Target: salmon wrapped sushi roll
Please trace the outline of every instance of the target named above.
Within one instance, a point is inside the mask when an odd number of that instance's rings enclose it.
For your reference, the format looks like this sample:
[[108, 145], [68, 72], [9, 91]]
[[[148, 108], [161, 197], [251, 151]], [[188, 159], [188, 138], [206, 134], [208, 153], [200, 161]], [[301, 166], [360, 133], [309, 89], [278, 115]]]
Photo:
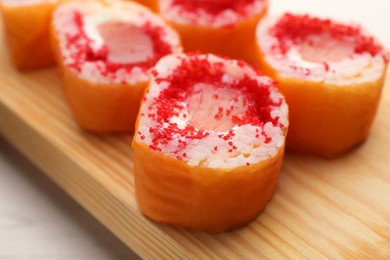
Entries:
[[286, 14], [279, 16], [270, 17], [259, 23], [257, 30], [257, 39], [261, 70], [278, 82], [290, 108], [290, 123], [289, 134], [287, 138], [287, 148], [298, 152], [309, 153], [329, 158], [337, 157], [347, 152], [367, 138], [376, 113], [384, 81], [388, 58], [386, 51], [368, 32], [358, 25], [341, 23], [326, 19], [314, 17], [307, 15]]
[[256, 62], [256, 45], [255, 32], [257, 23], [266, 13], [268, 4], [268, 0], [215, 0], [209, 1], [197, 0], [193, 1], [189, 0], [159, 0], [159, 12], [163, 18], [175, 28], [180, 34], [183, 44], [184, 50], [188, 52], [200, 51], [206, 53], [212, 53], [230, 57], [231, 58], [244, 60], [251, 63]]
[[146, 8], [138, 4], [127, 1], [70, 1], [60, 5], [53, 14], [53, 40], [62, 73], [64, 90], [73, 114], [80, 126], [87, 130], [99, 133], [120, 132], [133, 132], [142, 95], [150, 79], [150, 70], [160, 58], [168, 54], [175, 53], [182, 51], [178, 34], [159, 18]]
[[284, 145], [288, 124], [288, 107], [274, 82], [243, 62], [223, 59], [213, 55], [170, 55], [160, 60], [155, 68], [150, 85], [143, 100], [137, 122], [136, 133], [133, 140], [134, 158], [135, 190], [140, 209], [147, 216], [156, 221], [186, 228], [216, 232], [227, 230], [241, 226], [253, 220], [265, 207], [273, 195], [277, 184], [284, 151]]
[[10, 56], [15, 67], [22, 70], [39, 68], [53, 64], [54, 64], [54, 59], [50, 45], [50, 34], [49, 32], [51, 16], [52, 12], [58, 1], [54, 0], [2, 0], [0, 2], [6, 38], [8, 44]]

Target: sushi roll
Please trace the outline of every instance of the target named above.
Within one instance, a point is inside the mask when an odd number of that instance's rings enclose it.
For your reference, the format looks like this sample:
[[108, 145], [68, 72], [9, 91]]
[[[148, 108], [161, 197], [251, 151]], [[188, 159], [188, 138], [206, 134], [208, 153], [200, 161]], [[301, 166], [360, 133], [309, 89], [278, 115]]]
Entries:
[[3, 20], [6, 39], [9, 49], [11, 59], [16, 68], [23, 70], [39, 68], [54, 64], [54, 58], [50, 46], [50, 33], [49, 33], [51, 14], [58, 1], [54, 0], [2, 0], [0, 2]]
[[359, 25], [350, 23], [343, 23], [307, 15], [300, 15], [288, 13], [282, 15], [269, 17], [260, 22], [257, 28], [257, 39], [260, 68], [264, 73], [273, 78], [278, 82], [290, 108], [290, 126], [286, 144], [288, 149], [299, 152], [317, 155], [328, 158], [335, 158], [347, 152], [365, 140], [368, 135], [376, 113], [385, 77], [388, 60], [388, 54], [377, 40]]
[[210, 1], [196, 0], [159, 0], [158, 10], [161, 16], [179, 32], [185, 52], [192, 52], [199, 51], [205, 53], [212, 53], [229, 57], [235, 59], [240, 59], [250, 63], [256, 62], [256, 46], [255, 31], [257, 23], [266, 13], [268, 4], [268, 0], [214, 0]]
[[136, 197], [141, 211], [148, 217], [156, 221], [186, 228], [216, 232], [232, 229], [248, 223], [263, 211], [276, 189], [284, 151], [285, 138], [288, 126], [288, 108], [284, 99], [274, 82], [243, 62], [225, 59], [209, 54], [181, 54], [164, 57], [156, 65], [150, 85], [142, 102], [133, 141], [134, 155], [134, 169]]
[[63, 80], [64, 91], [73, 114], [80, 126], [87, 130], [98, 133], [123, 132], [133, 132], [141, 98], [150, 78], [150, 70], [160, 58], [168, 54], [182, 52], [179, 37], [175, 31], [168, 26], [158, 17], [146, 8], [138, 4], [128, 1], [90, 1], [69, 1], [62, 4], [56, 9], [53, 15], [53, 42]]

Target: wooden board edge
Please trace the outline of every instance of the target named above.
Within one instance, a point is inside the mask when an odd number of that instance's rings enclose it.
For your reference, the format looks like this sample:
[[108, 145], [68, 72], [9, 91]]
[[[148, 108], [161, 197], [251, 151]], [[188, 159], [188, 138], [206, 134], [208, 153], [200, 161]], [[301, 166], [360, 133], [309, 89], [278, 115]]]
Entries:
[[11, 144], [55, 183], [107, 228], [125, 244], [137, 254], [143, 258], [158, 258], [162, 257], [172, 259], [194, 258], [193, 254], [167, 235], [163, 237], [158, 235], [162, 231], [148, 220], [141, 218], [124, 204], [104, 189], [100, 183], [95, 180], [63, 152], [15, 113], [8, 107], [4, 103], [0, 102], [0, 134]]

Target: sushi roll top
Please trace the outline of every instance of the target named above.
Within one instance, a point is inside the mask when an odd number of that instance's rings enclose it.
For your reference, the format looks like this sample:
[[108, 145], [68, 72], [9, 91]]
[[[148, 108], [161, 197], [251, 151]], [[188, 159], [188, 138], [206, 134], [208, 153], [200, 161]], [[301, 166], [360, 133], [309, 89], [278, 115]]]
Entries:
[[358, 84], [378, 80], [382, 75], [389, 58], [388, 54], [381, 44], [360, 25], [351, 23], [342, 23], [328, 19], [305, 15], [286, 13], [280, 16], [271, 16], [260, 23], [257, 29], [257, 37], [258, 45], [265, 58], [264, 59], [278, 74], [282, 78], [293, 78], [315, 82], [323, 82], [327, 84], [341, 85], [346, 84]]
[[191, 166], [198, 166], [216, 168], [227, 168], [250, 165], [258, 162], [276, 154], [278, 150], [283, 146], [285, 133], [288, 125], [287, 116], [287, 106], [274, 82], [240, 61], [226, 60], [213, 55], [172, 55], [165, 58], [158, 63], [153, 73], [154, 75], [148, 91], [144, 98], [140, 113], [138, 132], [135, 138], [139, 142], [143, 143], [155, 151], [170, 157], [179, 159]]
[[161, 57], [171, 53], [176, 53], [181, 51], [179, 36], [161, 20], [147, 9], [135, 3], [123, 1], [70, 1], [60, 6], [55, 12], [53, 23], [58, 38], [60, 55], [64, 60], [64, 64], [82, 77], [97, 83], [126, 83], [133, 84], [140, 81], [148, 81], [150, 76], [149, 71]]
[[197, 0], [193, 1], [183, 0], [160, 0], [160, 6], [159, 4], [160, 11], [168, 20], [172, 20], [182, 24], [195, 24], [200, 26], [223, 27], [231, 26], [264, 12], [267, 6], [267, 0], [232, 0], [218, 1], [220, 0], [205, 1]]

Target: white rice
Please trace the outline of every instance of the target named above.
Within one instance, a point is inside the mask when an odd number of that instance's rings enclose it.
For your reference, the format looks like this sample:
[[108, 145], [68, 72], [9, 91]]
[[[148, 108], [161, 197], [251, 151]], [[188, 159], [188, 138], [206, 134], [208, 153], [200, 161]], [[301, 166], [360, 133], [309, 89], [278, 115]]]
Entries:
[[[361, 53], [354, 53], [345, 57], [341, 60], [336, 62], [332, 61], [326, 62], [328, 67], [327, 70], [323, 63], [315, 62], [311, 62], [303, 59], [301, 54], [298, 49], [298, 46], [292, 45], [285, 55], [273, 50], [273, 47], [279, 40], [268, 31], [278, 22], [282, 15], [279, 16], [271, 16], [264, 19], [259, 23], [256, 31], [257, 43], [265, 57], [265, 61], [274, 69], [279, 73], [280, 77], [285, 78], [291, 78], [315, 82], [322, 82], [326, 84], [341, 85], [350, 85], [376, 81], [382, 77], [385, 67], [384, 53], [379, 53], [374, 56], [367, 52]], [[362, 35], [370, 36], [366, 30], [362, 29]], [[358, 26], [351, 23], [343, 23], [353, 26]]]
[[[271, 117], [274, 119], [279, 116], [279, 126], [274, 126], [270, 121], [262, 127], [247, 124], [239, 126], [236, 124], [230, 129], [224, 132], [206, 131], [209, 135], [200, 139], [191, 139], [178, 135], [166, 144], [158, 144], [162, 154], [169, 157], [177, 158], [178, 148], [180, 144], [180, 140], [187, 142], [186, 146], [180, 149], [180, 154], [186, 153], [186, 156], [181, 159], [191, 166], [197, 166], [213, 168], [224, 169], [254, 164], [267, 159], [275, 155], [284, 145], [286, 130], [288, 123], [288, 108], [283, 97], [276, 89], [271, 89], [271, 98], [274, 102], [282, 100], [280, 107], [272, 107]], [[157, 110], [154, 104], [155, 100], [161, 93], [165, 89], [170, 85], [166, 82], [156, 82], [153, 76], [149, 90], [141, 107], [141, 115], [136, 136], [136, 141], [144, 144], [150, 146], [154, 137], [149, 131], [150, 128], [168, 127], [168, 123], [177, 123], [179, 128], [184, 129], [187, 125], [189, 120], [188, 116], [184, 117], [183, 115], [188, 115], [188, 104], [184, 104], [184, 109], [180, 111], [179, 116], [175, 116], [162, 126], [148, 116], [148, 114], [156, 114]], [[272, 82], [268, 77], [260, 76], [249, 66], [239, 67], [236, 61], [231, 60], [229, 61], [219, 58], [213, 55], [200, 55], [202, 58], [207, 57], [208, 61], [223, 63], [226, 69], [226, 74], [223, 78], [224, 81], [232, 77], [241, 79], [245, 74], [263, 84], [272, 84]], [[159, 77], [167, 77], [181, 64], [182, 60], [188, 58], [184, 55], [171, 55], [165, 57], [159, 61], [155, 68]], [[218, 136], [222, 135], [227, 135], [231, 130], [235, 135], [227, 140]], [[266, 142], [265, 137], [261, 135], [263, 130], [268, 137], [272, 138], [271, 142]], [[228, 143], [230, 140], [238, 148], [229, 152], [232, 147]], [[260, 137], [255, 137], [259, 131]], [[217, 146], [217, 151], [213, 148]], [[202, 84], [201, 80], [198, 84]]]
[[[128, 1], [110, 1], [108, 5], [103, 5], [101, 2], [91, 0], [87, 1], [72, 1], [64, 3], [58, 7], [53, 16], [53, 23], [56, 34], [59, 40], [59, 48], [64, 60], [65, 65], [73, 64], [75, 61], [72, 55], [78, 51], [76, 46], [67, 47], [67, 38], [78, 35], [79, 29], [74, 21], [74, 13], [79, 12], [83, 18], [83, 30], [88, 38], [92, 41], [92, 48], [97, 51], [105, 44], [103, 39], [97, 28], [104, 23], [118, 22], [131, 24], [137, 27], [141, 27], [147, 23], [163, 28], [162, 40], [171, 45], [174, 53], [182, 52], [179, 36], [175, 31], [166, 25], [162, 20], [147, 9], [138, 4]], [[138, 67], [134, 67], [129, 74], [125, 69], [118, 69], [114, 75], [103, 75], [99, 69], [99, 66], [104, 68], [105, 64], [103, 61], [92, 62], [86, 61], [81, 65], [81, 71], [79, 72], [74, 69], [73, 71], [81, 76], [80, 77], [96, 83], [125, 83], [132, 84], [150, 80], [150, 75]]]

